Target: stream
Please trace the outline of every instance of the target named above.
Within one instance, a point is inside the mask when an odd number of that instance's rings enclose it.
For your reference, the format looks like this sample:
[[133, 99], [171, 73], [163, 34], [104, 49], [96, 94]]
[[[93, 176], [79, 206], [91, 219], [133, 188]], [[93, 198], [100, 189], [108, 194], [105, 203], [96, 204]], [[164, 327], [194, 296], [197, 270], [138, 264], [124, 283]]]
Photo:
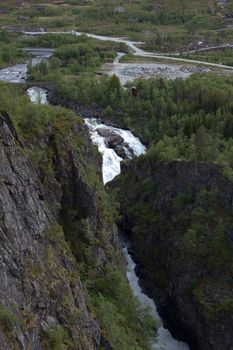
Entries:
[[53, 34], [70, 34], [78, 36], [83, 35], [99, 40], [104, 41], [109, 41], [119, 43], [124, 43], [131, 50], [133, 55], [143, 57], [155, 58], [160, 60], [171, 61], [171, 63], [181, 62], [186, 63], [197, 65], [203, 65], [217, 68], [226, 69], [232, 72], [233, 67], [217, 63], [213, 63], [211, 62], [192, 59], [178, 57], [177, 54], [165, 54], [163, 53], [146, 51], [138, 47], [144, 44], [143, 42], [137, 42], [122, 38], [118, 37], [114, 37], [82, 32], [76, 31], [72, 31], [70, 32], [21, 32], [25, 35], [32, 36], [40, 35]]
[[[103, 183], [105, 184], [110, 181], [121, 172], [120, 164], [124, 159], [117, 155], [113, 149], [107, 147], [105, 141], [105, 137], [101, 136], [97, 131], [99, 128], [104, 129], [119, 135], [123, 138], [126, 145], [126, 152], [128, 155], [128, 159], [144, 154], [146, 151], [146, 147], [141, 142], [139, 138], [134, 136], [131, 131], [105, 125], [104, 123], [95, 118], [85, 118], [84, 121], [89, 129], [91, 139], [94, 144], [98, 146], [99, 151], [102, 155], [103, 159], [102, 169]], [[127, 245], [124, 244], [123, 249], [127, 270], [127, 278], [132, 291], [136, 298], [138, 298], [143, 305], [148, 307], [151, 314], [156, 323], [157, 329], [155, 336], [151, 341], [151, 350], [187, 350], [189, 349], [188, 345], [173, 338], [170, 332], [164, 328], [163, 323], [157, 311], [156, 305], [153, 300], [143, 293], [139, 283], [139, 279], [136, 274], [136, 265], [128, 251]], [[35, 87], [33, 87], [26, 91], [28, 96], [33, 103], [39, 102], [46, 104], [48, 103], [46, 90]], [[129, 148], [133, 150], [133, 154], [127, 151]]]
[[[233, 67], [223, 65], [209, 62], [205, 62], [166, 55], [161, 53], [149, 52], [142, 49], [139, 46], [143, 44], [142, 42], [136, 42], [118, 37], [103, 36], [89, 33], [84, 33], [76, 31], [70, 32], [23, 32], [24, 35], [30, 36], [34, 36], [50, 34], [70, 34], [78, 36], [83, 35], [102, 41], [109, 41], [117, 43], [124, 43], [129, 48], [133, 55], [143, 58], [154, 58], [166, 61], [163, 63], [159, 62], [149, 63], [121, 63], [120, 60], [126, 54], [122, 52], [118, 53], [116, 58], [113, 63], [105, 63], [101, 70], [102, 73], [110, 75], [116, 74], [120, 80], [122, 85], [125, 85], [128, 81], [132, 81], [138, 78], [163, 77], [161, 78], [172, 79], [180, 78], [184, 79], [188, 78], [191, 74], [199, 72], [210, 72], [213, 67], [224, 69], [233, 70]], [[28, 60], [24, 63], [18, 64], [0, 70], [0, 80], [13, 83], [24, 83], [27, 78], [27, 68]], [[32, 67], [43, 60], [49, 59], [52, 55], [54, 50], [46, 48], [28, 48], [23, 50], [33, 57], [32, 61]]]
[[[94, 118], [90, 119], [85, 119], [85, 122], [89, 129], [91, 137], [93, 143], [97, 145], [99, 150], [103, 157], [103, 164], [102, 168], [103, 176], [103, 182], [106, 183], [112, 180], [117, 175], [120, 173], [120, 162], [124, 160], [115, 154], [114, 150], [107, 148], [103, 137], [99, 135], [96, 130], [100, 127], [104, 127], [108, 130], [116, 132], [124, 138], [124, 142], [128, 144], [131, 149], [133, 149], [134, 157], [139, 156], [145, 153], [146, 149], [139, 139], [133, 135], [130, 131], [105, 125]], [[189, 349], [188, 345], [173, 338], [170, 332], [164, 328], [163, 323], [157, 311], [154, 301], [145, 294], [143, 292], [139, 284], [139, 279], [136, 274], [136, 265], [128, 251], [126, 244], [124, 244], [123, 249], [127, 270], [127, 278], [134, 295], [138, 298], [143, 305], [148, 307], [157, 327], [157, 331], [155, 336], [151, 341], [151, 350], [187, 350]]]
[[[105, 129], [119, 135], [123, 138], [126, 145], [126, 154], [127, 152], [127, 148], [133, 150], [133, 154], [128, 152], [128, 159], [144, 154], [146, 151], [146, 147], [141, 142], [139, 138], [134, 136], [130, 131], [106, 125], [97, 119], [95, 118], [85, 118], [83, 122], [88, 126], [92, 142], [98, 146], [99, 151], [102, 155], [103, 159], [102, 170], [103, 182], [105, 184], [110, 181], [121, 172], [120, 162], [124, 160], [115, 153], [113, 149], [106, 147], [105, 138], [98, 133], [98, 128]], [[156, 305], [153, 300], [143, 293], [139, 283], [139, 279], [136, 274], [136, 265], [128, 251], [127, 245], [124, 244], [123, 249], [127, 270], [127, 278], [132, 291], [136, 298], [138, 298], [143, 305], [148, 307], [151, 314], [156, 323], [157, 329], [155, 336], [151, 341], [151, 350], [187, 350], [189, 349], [188, 345], [173, 338], [170, 332], [164, 328], [163, 323], [157, 311]], [[30, 100], [34, 103], [40, 99], [40, 103], [48, 103], [46, 90], [31, 87], [27, 92]]]
[[[28, 59], [25, 63], [17, 64], [6, 68], [0, 69], [0, 80], [3, 81], [10, 83], [25, 83], [27, 78], [28, 65], [29, 61]], [[31, 65], [34, 66], [38, 64], [43, 60], [45, 60], [49, 59], [52, 55], [52, 54], [51, 50], [42, 49], [40, 50], [35, 51], [34, 49], [26, 49], [27, 53], [32, 55]]]
[[[95, 118], [85, 118], [84, 121], [89, 130], [92, 142], [97, 146], [103, 158], [102, 172], [104, 185], [105, 184], [110, 181], [121, 172], [121, 163], [124, 159], [115, 153], [114, 149], [107, 147], [106, 138], [98, 133], [98, 129], [105, 129], [111, 134], [120, 136], [123, 140], [122, 147], [128, 160], [146, 153], [146, 148], [141, 142], [139, 138], [134, 136], [130, 130], [126, 130], [106, 125], [97, 119]], [[155, 321], [158, 328], [154, 337], [151, 341], [151, 350], [187, 350], [189, 349], [188, 345], [174, 339], [169, 331], [163, 327], [163, 323], [158, 313], [154, 301], [145, 294], [143, 292], [139, 284], [139, 279], [136, 274], [136, 265], [128, 251], [127, 245], [123, 245], [123, 251], [127, 268], [127, 278], [133, 293], [140, 301], [144, 306], [148, 306], [152, 316]], [[25, 64], [7, 68], [0, 70], [0, 80], [10, 82], [23, 83], [27, 74], [27, 62]], [[25, 91], [32, 103], [48, 104], [47, 91], [44, 89], [37, 87], [32, 87]], [[42, 51], [41, 55], [35, 56], [33, 64], [40, 62], [40, 60], [50, 57], [51, 53]]]

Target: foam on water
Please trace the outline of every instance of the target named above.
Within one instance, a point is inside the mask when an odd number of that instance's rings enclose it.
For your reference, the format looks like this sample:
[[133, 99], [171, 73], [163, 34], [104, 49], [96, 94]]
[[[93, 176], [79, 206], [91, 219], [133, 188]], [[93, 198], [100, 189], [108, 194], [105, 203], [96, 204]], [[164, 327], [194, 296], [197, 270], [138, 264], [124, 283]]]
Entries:
[[[100, 152], [103, 158], [103, 167], [102, 165], [103, 180], [104, 184], [112, 180], [116, 175], [120, 174], [121, 170], [120, 163], [123, 159], [117, 155], [113, 149], [107, 148], [104, 137], [100, 136], [96, 129], [101, 128], [105, 128], [121, 136], [133, 151], [135, 156], [138, 156], [145, 153], [146, 149], [144, 145], [141, 143], [140, 139], [134, 136], [129, 130], [125, 130], [106, 125], [100, 122], [95, 118], [86, 118], [84, 120], [89, 129], [91, 137], [93, 143], [97, 145]], [[128, 251], [127, 247], [124, 247], [123, 250], [127, 267], [127, 278], [134, 295], [141, 302], [143, 306], [147, 306], [149, 308], [151, 315], [155, 321], [157, 328], [156, 334], [151, 341], [151, 350], [189, 350], [188, 345], [173, 338], [170, 332], [164, 328], [163, 323], [158, 313], [154, 301], [145, 294], [143, 292], [139, 284], [139, 279], [137, 276], [135, 271], [136, 265]], [[38, 98], [37, 100], [38, 93], [44, 95], [44, 100], [48, 104], [46, 90], [34, 87], [27, 91], [28, 96], [33, 103], [38, 103]]]
[[127, 246], [123, 250], [127, 266], [127, 278], [128, 280], [134, 295], [140, 300], [143, 305], [148, 307], [152, 316], [155, 321], [158, 328], [155, 336], [151, 342], [151, 350], [188, 350], [189, 348], [187, 345], [174, 339], [171, 334], [168, 330], [164, 328], [162, 321], [157, 311], [156, 305], [153, 300], [143, 293], [141, 288], [139, 284], [139, 279], [135, 272], [136, 265], [133, 260], [128, 251]]
[[[111, 126], [107, 126], [99, 121], [95, 118], [85, 118], [84, 120], [90, 131], [91, 138], [93, 143], [98, 146], [99, 151], [102, 155], [103, 159], [102, 171], [104, 184], [110, 181], [121, 172], [120, 163], [123, 159], [117, 155], [113, 149], [107, 148], [105, 142], [105, 138], [99, 135], [97, 131], [98, 128], [104, 128], [109, 130], [121, 136], [133, 151], [135, 156], [138, 156], [145, 153], [146, 149], [144, 145], [140, 142], [139, 138], [136, 137], [128, 130], [119, 129]], [[128, 158], [132, 156], [128, 154]]]
[[[125, 130], [106, 125], [93, 118], [86, 118], [85, 122], [90, 131], [92, 142], [97, 145], [100, 152], [103, 158], [103, 167], [102, 165], [103, 180], [104, 184], [110, 181], [121, 172], [120, 163], [123, 159], [116, 155], [114, 150], [107, 148], [103, 137], [98, 134], [97, 129], [100, 128], [104, 128], [113, 131], [119, 135], [128, 143], [129, 147], [133, 149], [135, 157], [145, 153], [146, 149], [139, 139], [132, 134], [129, 130]], [[128, 280], [134, 295], [138, 298], [143, 305], [148, 307], [152, 316], [156, 323], [157, 329], [155, 337], [151, 341], [151, 350], [188, 350], [189, 348], [187, 345], [174, 339], [169, 331], [163, 327], [163, 323], [157, 311], [156, 305], [153, 300], [143, 293], [139, 283], [139, 279], [137, 276], [135, 271], [136, 265], [128, 251], [127, 246], [123, 250], [127, 266], [127, 278]]]
[[48, 104], [47, 94], [47, 90], [39, 87], [34, 86], [36, 87], [33, 87], [29, 88], [26, 92], [31, 102], [35, 104]]

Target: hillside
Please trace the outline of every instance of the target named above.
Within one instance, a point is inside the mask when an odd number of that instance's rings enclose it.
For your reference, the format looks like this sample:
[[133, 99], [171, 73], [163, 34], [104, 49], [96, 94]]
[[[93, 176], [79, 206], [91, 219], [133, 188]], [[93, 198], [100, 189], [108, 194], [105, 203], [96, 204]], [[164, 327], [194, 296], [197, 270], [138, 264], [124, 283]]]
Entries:
[[[101, 179], [101, 159], [95, 147], [91, 144], [86, 127], [81, 119], [68, 110], [58, 107], [32, 105], [22, 93], [22, 89], [12, 89], [11, 85], [3, 84], [0, 95], [1, 107], [7, 111], [9, 107], [8, 101], [12, 101], [11, 108], [12, 120], [17, 129], [15, 129], [7, 112], [1, 112], [1, 176], [2, 180], [1, 197], [2, 219], [1, 224], [2, 240], [1, 249], [3, 258], [2, 262], [1, 307], [0, 313], [1, 347], [5, 349], [29, 349], [35, 346], [39, 349], [98, 349], [102, 346], [107, 348], [111, 346], [118, 350], [124, 348], [141, 350], [148, 348], [148, 340], [153, 328], [149, 315], [133, 296], [125, 276], [124, 263], [115, 225], [116, 213], [115, 205], [105, 191]], [[121, 334], [121, 342], [117, 335]]]
[[1, 1], [0, 8], [0, 168], [0, 350], [232, 350], [233, 282], [233, 219], [233, 5], [232, 1], [186, 0], [106, 0], [18, 1]]
[[232, 38], [232, 32], [228, 31], [225, 33], [215, 32], [215, 29], [224, 28], [226, 25], [224, 16], [230, 11], [230, 6], [229, 9], [222, 8], [221, 4], [213, 0], [176, 1], [172, 0], [167, 1], [161, 0], [155, 3], [151, 0], [129, 1], [121, 1], [115, 0], [110, 2], [105, 0], [90, 1], [86, 0], [75, 1], [69, 0], [60, 2], [52, 1], [44, 3], [40, 1], [25, 1], [24, 2], [10, 1], [4, 1], [1, 6], [7, 9], [8, 12], [0, 14], [0, 25], [11, 25], [19, 27], [32, 28], [42, 28], [45, 30], [77, 30], [87, 32], [93, 32], [98, 34], [127, 36], [139, 41], [145, 41], [145, 47], [149, 50], [171, 51], [173, 50], [178, 51], [183, 48], [194, 47], [200, 42], [207, 44], [219, 42], [229, 42]]
[[156, 300], [159, 310], [175, 335], [188, 342], [191, 348], [200, 350], [219, 349], [227, 350], [232, 348], [233, 344], [232, 335], [232, 266], [233, 232], [232, 207], [233, 183], [224, 176], [222, 168], [216, 165], [209, 163], [177, 161], [157, 163], [155, 159], [144, 157], [125, 166], [121, 176], [114, 181], [113, 186], [117, 191], [120, 204], [121, 219], [119, 221], [121, 228], [127, 233], [132, 246], [132, 252], [138, 264], [143, 287]]

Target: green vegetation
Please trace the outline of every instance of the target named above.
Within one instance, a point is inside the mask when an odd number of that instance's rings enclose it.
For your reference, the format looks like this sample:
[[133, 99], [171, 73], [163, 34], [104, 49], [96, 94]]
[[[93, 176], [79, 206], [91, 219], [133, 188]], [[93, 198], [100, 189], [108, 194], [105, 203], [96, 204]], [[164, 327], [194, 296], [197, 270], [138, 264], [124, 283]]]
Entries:
[[20, 320], [19, 317], [6, 307], [4, 305], [0, 304], [0, 324], [1, 328], [7, 332], [9, 332], [13, 330], [13, 328], [19, 324], [20, 324]]
[[66, 332], [62, 326], [58, 325], [58, 326], [50, 328], [47, 333], [49, 341], [49, 343], [47, 348], [50, 350], [61, 350], [62, 348], [63, 343], [66, 336]]
[[202, 61], [211, 62], [231, 66], [233, 66], [233, 49], [231, 48], [227, 48], [216, 50], [197, 52], [192, 54], [190, 53], [182, 56], [189, 59], [193, 59]]
[[228, 32], [225, 36], [213, 31], [213, 29], [224, 27], [224, 21], [220, 13], [221, 9], [220, 5], [215, 0], [191, 0], [193, 1], [160, 0], [155, 3], [151, 0], [144, 0], [132, 1], [123, 3], [118, 0], [106, 1], [108, 0], [98, 0], [94, 1], [86, 0], [74, 1], [76, 0], [64, 1], [64, 4], [58, 5], [48, 2], [41, 5], [39, 1], [27, 1], [25, 6], [15, 6], [14, 0], [9, 0], [4, 3], [8, 13], [0, 15], [0, 25], [6, 26], [13, 25], [22, 26], [28, 28], [44, 28], [48, 30], [77, 30], [87, 32], [93, 32], [99, 34], [125, 36], [131, 37], [132, 39], [145, 41], [145, 48], [152, 50], [169, 51], [174, 50], [178, 51], [182, 48], [186, 47], [191, 43], [197, 43], [200, 39], [212, 43], [216, 43], [220, 37], [223, 42], [233, 34]]
[[[112, 195], [106, 193], [100, 175], [96, 171], [96, 148], [87, 142], [81, 120], [73, 113], [65, 108], [30, 104], [22, 88], [0, 83], [0, 107], [9, 113], [19, 134], [25, 145], [24, 151], [30, 158], [41, 179], [48, 206], [61, 225], [54, 224], [46, 230], [45, 235], [51, 245], [64, 252], [71, 248], [87, 291], [90, 309], [100, 322], [103, 341], [116, 350], [145, 350], [149, 348], [148, 343], [154, 331], [154, 325], [148, 311], [144, 309], [133, 296], [122, 269], [115, 270], [116, 265], [122, 266], [121, 258], [114, 253], [112, 226], [118, 217], [118, 207]], [[113, 61], [118, 51], [127, 52], [126, 45], [93, 40], [84, 35], [78, 37], [70, 34], [62, 35], [45, 35], [16, 41], [17, 35], [0, 32], [0, 66], [13, 64], [24, 57], [20, 48], [29, 47], [46, 47], [55, 49], [53, 57], [33, 67], [29, 61], [30, 80], [54, 83], [56, 96], [63, 100], [88, 107], [94, 105], [100, 107], [103, 118], [111, 119], [135, 132], [148, 144], [148, 154], [139, 160], [143, 166], [149, 162], [184, 160], [222, 163], [222, 175], [228, 179], [233, 179], [233, 101], [233, 80], [229, 77], [220, 77], [213, 74], [196, 74], [186, 80], [167, 81], [162, 79], [138, 80], [133, 83], [137, 90], [137, 96], [131, 96], [132, 83], [124, 90], [116, 77], [107, 78], [94, 76], [104, 63]], [[0, 17], [0, 24], [15, 25], [17, 16], [28, 16], [28, 19], [20, 19], [25, 27], [44, 27], [57, 30], [79, 30], [96, 33], [127, 36], [145, 42], [144, 47], [149, 50], [177, 51], [201, 38], [213, 43], [230, 39], [230, 33], [225, 36], [211, 30], [223, 26], [223, 20], [218, 14], [219, 7], [215, 1], [159, 1], [155, 4], [148, 0], [132, 1], [123, 5], [118, 1], [97, 0], [93, 2], [68, 0], [61, 6], [48, 4], [41, 7], [32, 2], [23, 8], [9, 8], [9, 13]], [[170, 277], [167, 268], [167, 252], [175, 247], [170, 264], [179, 268], [178, 254], [183, 263], [190, 260], [205, 262], [207, 272], [226, 273], [233, 268], [231, 250], [226, 239], [226, 230], [231, 221], [218, 192], [207, 188], [173, 194], [170, 210], [174, 214], [165, 218], [155, 211], [154, 199], [158, 192], [158, 184], [149, 176], [144, 176], [140, 183], [132, 174], [124, 178], [134, 201], [127, 206], [127, 213], [135, 224], [133, 232], [137, 240], [136, 247], [144, 258], [150, 274], [162, 288], [166, 288]], [[67, 329], [84, 316], [75, 309], [70, 314], [69, 325], [53, 327], [46, 332], [44, 341], [48, 349], [58, 350], [70, 345]], [[207, 303], [205, 290], [208, 285], [206, 281], [196, 279], [193, 288], [189, 291], [207, 311], [211, 315], [232, 307], [232, 298], [226, 293], [220, 301]], [[166, 238], [165, 248], [157, 244], [151, 256], [159, 263], [152, 265], [145, 242], [157, 227]], [[196, 58], [232, 65], [231, 49], [220, 52], [195, 54]], [[9, 311], [0, 308], [0, 320], [9, 327], [14, 327], [16, 320]], [[57, 269], [53, 251], [50, 244], [44, 253], [50, 272]], [[61, 269], [59, 276], [75, 283], [77, 277]], [[40, 277], [40, 268], [29, 262], [28, 268], [33, 276]], [[51, 188], [62, 192], [62, 196], [54, 199], [49, 196]], [[62, 306], [71, 304], [71, 295], [64, 295]], [[138, 58], [129, 55], [123, 59], [135, 62]], [[118, 198], [123, 202], [126, 191]], [[55, 290], [46, 286], [51, 294]], [[63, 232], [68, 242], [64, 243]], [[59, 182], [62, 177], [62, 190]]]
[[16, 37], [16, 36], [6, 32], [7, 31], [0, 31], [0, 68], [4, 68], [5, 67], [19, 62], [26, 58], [25, 57], [24, 53], [16, 46], [18, 46], [15, 41]]
[[[233, 107], [231, 97], [233, 93], [232, 84], [232, 78], [217, 76], [213, 74], [196, 74], [186, 80], [178, 79], [171, 81], [161, 79], [139, 80], [133, 83], [137, 89], [137, 97], [132, 96], [130, 92], [131, 85], [128, 86], [128, 90], [123, 89], [115, 76], [108, 78], [104, 77], [96, 79], [93, 73], [101, 64], [101, 59], [106, 59], [103, 45], [100, 50], [96, 41], [90, 40], [91, 45], [87, 45], [90, 39], [83, 37], [79, 38], [79, 44], [73, 45], [69, 44], [58, 47], [53, 58], [47, 64], [43, 62], [38, 66], [31, 68], [31, 79], [51, 81], [56, 85], [56, 95], [62, 99], [86, 106], [90, 106], [94, 103], [101, 108], [103, 117], [112, 118], [122, 125], [129, 128], [142, 137], [149, 145], [148, 156], [155, 156], [159, 160], [186, 159], [190, 160], [211, 161], [232, 165], [233, 129], [232, 113]], [[47, 43], [51, 40], [49, 36], [42, 40]], [[61, 45], [58, 37], [55, 41], [57, 46]], [[71, 35], [65, 40], [73, 40]]]
[[[96, 314], [101, 323], [104, 339], [116, 350], [128, 349], [131, 350], [144, 350], [149, 349], [148, 345], [148, 341], [153, 335], [154, 331], [153, 329], [154, 323], [151, 316], [149, 315], [148, 310], [143, 307], [133, 295], [128, 284], [123, 276], [122, 272], [116, 271], [112, 269], [107, 269], [104, 275], [98, 278], [93, 281], [89, 281], [89, 288]], [[96, 294], [96, 290], [98, 290], [98, 294]]]
[[[44, 253], [44, 259], [46, 263], [47, 273], [52, 275], [56, 274], [58, 277], [56, 285], [43, 284], [46, 291], [52, 297], [63, 281], [76, 285], [78, 278], [77, 274], [64, 268], [58, 269], [55, 253], [67, 257], [70, 247], [74, 255], [89, 297], [89, 307], [100, 322], [103, 339], [115, 349], [125, 348], [135, 350], [148, 350], [150, 337], [154, 332], [154, 325], [148, 311], [141, 306], [133, 296], [124, 274], [123, 263], [121, 255], [117, 256], [112, 243], [112, 226], [117, 217], [117, 208], [110, 196], [105, 191], [101, 179], [94, 166], [96, 159], [96, 149], [85, 139], [85, 135], [80, 118], [70, 111], [60, 107], [32, 105], [23, 94], [23, 88], [1, 83], [0, 96], [0, 102], [2, 109], [8, 111], [13, 117], [13, 121], [21, 138], [25, 144], [25, 153], [29, 155], [37, 171], [40, 176], [48, 206], [59, 220], [60, 226], [54, 221], [44, 233], [48, 243]], [[71, 342], [68, 332], [70, 326], [82, 321], [82, 313], [78, 314], [76, 309], [72, 302], [72, 297], [68, 294], [63, 299], [62, 306], [72, 310], [67, 324], [58, 325], [41, 334], [42, 341], [45, 347], [52, 350], [60, 350], [64, 345], [72, 349], [86, 341], [81, 339], [78, 345]], [[35, 278], [39, 281], [44, 278], [43, 264], [39, 262], [35, 263], [28, 258], [27, 265], [27, 270], [33, 280]], [[62, 184], [63, 198], [55, 204], [55, 199], [49, 200], [51, 189], [62, 174], [66, 180]], [[98, 263], [98, 250], [102, 252], [104, 263]], [[59, 167], [58, 157], [62, 157], [62, 168]], [[73, 176], [78, 180], [74, 189]], [[64, 242], [63, 231], [68, 243]], [[71, 157], [71, 151], [74, 158], [73, 163]], [[117, 263], [118, 271], [114, 271]], [[96, 224], [96, 217], [100, 222]], [[107, 258], [108, 264], [104, 264]]]
[[113, 62], [117, 51], [127, 52], [127, 46], [121, 43], [103, 42], [88, 37], [84, 35], [78, 36], [74, 36], [70, 34], [64, 35], [48, 35], [50, 34], [32, 39], [28, 39], [23, 41], [24, 46], [56, 48], [53, 57], [48, 61], [43, 61], [36, 66], [32, 67], [29, 61], [29, 68], [30, 80], [56, 82], [63, 79], [62, 77], [69, 81], [75, 79], [82, 73], [88, 73], [92, 76], [105, 62]]
[[158, 164], [155, 156], [145, 155], [125, 167], [123, 174], [115, 180], [114, 184], [122, 213], [121, 224], [125, 225], [131, 234], [135, 255], [143, 267], [143, 276], [152, 282], [166, 295], [167, 291], [170, 299], [172, 293], [170, 286], [178, 282], [179, 294], [188, 298], [186, 303], [196, 303], [201, 306], [201, 311], [205, 318], [219, 320], [226, 317], [232, 313], [232, 283], [229, 277], [233, 271], [232, 243], [229, 234], [232, 229], [232, 210], [230, 202], [226, 199], [228, 193], [232, 191], [232, 183], [225, 180], [220, 168], [214, 164], [208, 165], [192, 162], [170, 162]]
[[83, 76], [71, 82], [61, 79], [56, 85], [56, 92], [57, 96], [73, 102], [89, 106], [94, 103], [101, 107], [103, 117], [112, 118], [122, 125], [129, 128], [144, 139], [149, 145], [148, 156], [155, 156], [159, 160], [186, 159], [190, 160], [211, 161], [232, 165], [233, 129], [232, 111], [233, 107], [231, 98], [233, 93], [231, 77], [222, 77], [211, 74], [195, 74], [187, 80], [178, 79], [171, 81], [161, 79], [139, 80], [134, 82], [138, 93], [136, 97], [132, 96], [130, 92], [130, 84], [127, 90], [123, 89], [116, 77], [96, 79], [92, 77]]

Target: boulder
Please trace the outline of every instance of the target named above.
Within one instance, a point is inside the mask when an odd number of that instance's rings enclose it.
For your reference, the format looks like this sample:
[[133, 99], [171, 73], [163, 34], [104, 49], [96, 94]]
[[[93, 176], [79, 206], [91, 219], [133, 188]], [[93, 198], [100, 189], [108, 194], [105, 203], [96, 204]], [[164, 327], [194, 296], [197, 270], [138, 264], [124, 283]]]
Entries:
[[100, 136], [105, 137], [113, 136], [117, 134], [112, 131], [106, 128], [102, 127], [97, 129], [96, 130]]
[[122, 144], [124, 141], [124, 139], [119, 135], [116, 134], [111, 136], [106, 137], [105, 142], [106, 146], [110, 148], [115, 149], [116, 146]]
[[114, 149], [117, 155], [122, 158], [124, 159], [128, 158], [127, 157], [124, 147], [121, 145], [117, 145], [115, 149]]

